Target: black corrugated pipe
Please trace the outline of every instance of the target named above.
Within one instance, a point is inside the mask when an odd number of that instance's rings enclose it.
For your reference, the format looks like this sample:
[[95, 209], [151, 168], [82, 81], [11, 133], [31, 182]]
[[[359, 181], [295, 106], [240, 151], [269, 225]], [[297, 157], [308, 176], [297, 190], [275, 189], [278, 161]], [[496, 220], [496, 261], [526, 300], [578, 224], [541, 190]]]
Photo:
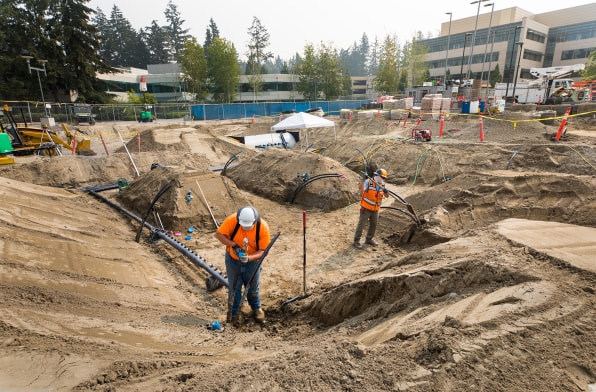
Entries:
[[[151, 233], [164, 240], [178, 250], [195, 264], [204, 269], [225, 286], [228, 287], [228, 282], [222, 271], [211, 265], [208, 265], [204, 259], [189, 249], [183, 244], [169, 235], [163, 230], [154, 227], [148, 223], [144, 221], [143, 226], [148, 228], [151, 232]], [[141, 224], [143, 220], [131, 212], [119, 205], [97, 193], [94, 189], [89, 189], [88, 192], [97, 198], [105, 202], [114, 208], [124, 213]]]
[[314, 176], [305, 181], [299, 185], [293, 193], [292, 197], [291, 198], [290, 203], [293, 204], [296, 197], [300, 190], [313, 181], [325, 178], [346, 178], [346, 176], [342, 174], [334, 173], [331, 173], [327, 174], [322, 174]]

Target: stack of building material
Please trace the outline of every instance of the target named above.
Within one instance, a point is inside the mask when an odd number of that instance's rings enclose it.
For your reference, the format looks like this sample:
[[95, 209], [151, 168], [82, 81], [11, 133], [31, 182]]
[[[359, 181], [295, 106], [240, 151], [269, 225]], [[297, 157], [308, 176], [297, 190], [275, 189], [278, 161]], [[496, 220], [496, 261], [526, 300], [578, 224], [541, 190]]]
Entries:
[[428, 94], [422, 98], [421, 103], [421, 109], [423, 113], [423, 120], [431, 119], [437, 119], [440, 117], [441, 109], [443, 98], [441, 94]]
[[396, 109], [398, 110], [391, 110], [390, 113], [390, 119], [393, 120], [403, 120], [407, 118], [408, 116], [408, 111], [400, 109]]
[[450, 112], [451, 104], [451, 98], [442, 98], [441, 108], [441, 112], [444, 113], [448, 113]]
[[351, 118], [352, 111], [349, 109], [341, 109], [340, 112], [340, 119], [346, 119], [346, 120]]
[[397, 109], [408, 110], [413, 108], [414, 104], [414, 98], [412, 97], [408, 97], [406, 98], [400, 99], [397, 101], [397, 105], [392, 109]]
[[397, 109], [397, 106], [399, 101], [397, 100], [386, 100], [382, 102], [382, 107], [384, 110], [388, 110]]
[[377, 111], [369, 110], [365, 111], [361, 111], [357, 113], [357, 118], [359, 119], [363, 119], [376, 117], [377, 113]]

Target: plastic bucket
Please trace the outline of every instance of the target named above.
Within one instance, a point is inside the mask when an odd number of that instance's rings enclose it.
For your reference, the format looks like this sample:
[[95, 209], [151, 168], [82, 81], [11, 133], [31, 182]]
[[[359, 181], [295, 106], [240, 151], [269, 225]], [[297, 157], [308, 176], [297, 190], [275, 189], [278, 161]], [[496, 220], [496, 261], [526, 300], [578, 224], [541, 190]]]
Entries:
[[461, 113], [470, 113], [470, 102], [462, 102], [462, 109]]
[[13, 151], [12, 145], [8, 134], [6, 133], [0, 133], [0, 154], [3, 154], [8, 153]]

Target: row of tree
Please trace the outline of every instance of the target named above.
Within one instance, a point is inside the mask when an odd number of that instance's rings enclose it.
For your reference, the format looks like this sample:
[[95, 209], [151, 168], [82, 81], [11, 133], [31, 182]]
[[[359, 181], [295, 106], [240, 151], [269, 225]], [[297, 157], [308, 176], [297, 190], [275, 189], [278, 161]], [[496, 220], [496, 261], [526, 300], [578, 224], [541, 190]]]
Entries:
[[[116, 72], [116, 67], [133, 67], [144, 68], [148, 65], [176, 61], [182, 66], [186, 91], [194, 93], [198, 102], [210, 97], [216, 102], [232, 102], [235, 98], [240, 75], [246, 73], [255, 98], [262, 89], [263, 73], [293, 73], [299, 78], [295, 89], [308, 100], [331, 99], [350, 94], [350, 76], [374, 76], [373, 85], [375, 90], [382, 93], [401, 93], [409, 86], [419, 84], [430, 79], [429, 71], [424, 62], [427, 50], [423, 43], [424, 38], [420, 32], [402, 45], [396, 36], [387, 35], [380, 44], [376, 39], [371, 45], [366, 33], [349, 48], [340, 50], [322, 42], [317, 46], [311, 43], [304, 46], [303, 52], [288, 60], [283, 60], [269, 51], [269, 32], [255, 16], [248, 31], [249, 39], [245, 54], [247, 60], [242, 62], [234, 44], [221, 36], [215, 22], [211, 19], [202, 44], [196, 38], [189, 35], [176, 5], [170, 0], [164, 12], [167, 25], [161, 26], [154, 19], [147, 27], [135, 30], [115, 4], [108, 18], [101, 9], [93, 10], [86, 6], [89, 0], [0, 0], [0, 99], [38, 99], [37, 81], [23, 56], [27, 56], [34, 69], [44, 66], [43, 79], [45, 88], [50, 92], [48, 100], [63, 102], [76, 98], [82, 102], [105, 102], [111, 98], [106, 92], [111, 87], [97, 78], [97, 73]], [[584, 74], [588, 78], [596, 60], [592, 52], [591, 63]], [[499, 71], [491, 73], [491, 78], [500, 76]]]

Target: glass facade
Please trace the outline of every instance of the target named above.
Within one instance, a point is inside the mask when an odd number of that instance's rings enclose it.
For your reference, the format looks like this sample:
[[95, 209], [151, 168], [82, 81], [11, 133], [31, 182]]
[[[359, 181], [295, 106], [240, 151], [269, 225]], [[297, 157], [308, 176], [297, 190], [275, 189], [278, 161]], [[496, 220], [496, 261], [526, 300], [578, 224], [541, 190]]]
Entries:
[[[554, 59], [555, 49], [558, 44], [573, 41], [591, 39], [596, 39], [596, 20], [590, 22], [551, 28], [549, 31], [545, 54], [544, 67], [551, 67], [555, 61], [562, 60], [564, 59]], [[572, 57], [586, 54], [586, 49], [595, 49], [593, 48], [585, 48], [583, 54], [582, 52], [572, 53], [565, 53], [571, 51], [563, 51], [563, 56], [571, 57], [565, 59], [578, 59], [584, 57]], [[570, 52], [576, 52], [574, 50]]]

